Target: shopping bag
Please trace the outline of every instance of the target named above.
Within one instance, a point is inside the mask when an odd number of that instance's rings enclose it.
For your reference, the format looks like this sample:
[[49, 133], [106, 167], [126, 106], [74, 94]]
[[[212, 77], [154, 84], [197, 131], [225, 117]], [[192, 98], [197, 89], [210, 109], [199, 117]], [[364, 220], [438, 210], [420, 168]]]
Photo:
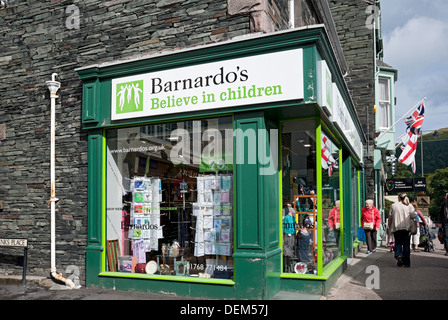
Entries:
[[369, 222], [368, 224], [368, 222], [364, 222], [363, 229], [365, 229], [369, 230], [373, 229], [373, 222]]
[[359, 227], [357, 231], [358, 235], [358, 240], [364, 242], [366, 242], [366, 237], [364, 229], [361, 227]]

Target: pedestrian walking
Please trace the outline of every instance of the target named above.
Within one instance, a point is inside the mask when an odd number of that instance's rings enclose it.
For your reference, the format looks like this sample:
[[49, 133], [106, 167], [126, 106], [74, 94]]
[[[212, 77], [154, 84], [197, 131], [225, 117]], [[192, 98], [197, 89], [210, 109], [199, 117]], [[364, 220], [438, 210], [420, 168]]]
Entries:
[[381, 222], [381, 217], [378, 209], [373, 206], [373, 200], [369, 199], [365, 201], [365, 206], [362, 210], [361, 219], [361, 225], [362, 225], [366, 235], [367, 250], [366, 253], [368, 254], [376, 252], [377, 240], [377, 232], [379, 229]]
[[413, 206], [409, 203], [409, 199], [405, 193], [400, 193], [398, 196], [398, 202], [391, 205], [389, 213], [389, 219], [388, 224], [390, 231], [394, 234], [395, 244], [394, 249], [395, 253], [395, 257], [397, 260], [397, 266], [402, 267], [400, 266], [410, 267], [410, 233], [411, 219], [415, 219], [417, 215]]
[[448, 208], [447, 210], [448, 204], [448, 193], [446, 193], [445, 197], [445, 201], [443, 202], [440, 210], [438, 219], [439, 223], [439, 229], [442, 229], [442, 231], [444, 235], [444, 241], [445, 255], [448, 255]]
[[331, 209], [329, 213], [328, 222], [330, 229], [334, 231], [334, 235], [336, 239], [336, 243], [339, 249], [340, 239], [340, 200], [336, 200], [338, 201], [335, 201], [335, 207]]
[[416, 202], [415, 201], [410, 203], [413, 205], [413, 206], [418, 217], [417, 228], [417, 232], [415, 235], [411, 235], [410, 244], [411, 242], [411, 248], [414, 252], [418, 252], [420, 251], [418, 247], [420, 243], [420, 234], [421, 236], [420, 227], [422, 224], [427, 227], [427, 223], [422, 213], [418, 208], [418, 206]]

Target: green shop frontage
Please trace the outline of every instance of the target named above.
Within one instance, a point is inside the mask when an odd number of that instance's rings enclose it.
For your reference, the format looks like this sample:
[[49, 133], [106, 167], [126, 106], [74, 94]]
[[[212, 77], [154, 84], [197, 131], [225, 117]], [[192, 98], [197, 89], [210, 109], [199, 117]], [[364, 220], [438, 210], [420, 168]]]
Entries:
[[322, 25], [278, 33], [256, 36], [85, 67], [76, 70], [83, 82], [83, 125], [88, 134], [88, 244], [86, 252], [86, 286], [95, 287], [223, 299], [270, 299], [280, 291], [325, 294], [344, 270], [357, 245], [356, 234], [364, 191], [362, 169], [364, 136], [330, 42]]

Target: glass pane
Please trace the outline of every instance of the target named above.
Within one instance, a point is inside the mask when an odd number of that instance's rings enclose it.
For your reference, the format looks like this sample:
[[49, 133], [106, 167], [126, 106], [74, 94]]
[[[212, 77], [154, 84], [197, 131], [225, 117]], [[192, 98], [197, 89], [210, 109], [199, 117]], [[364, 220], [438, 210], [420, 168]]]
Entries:
[[384, 101], [389, 101], [389, 80], [384, 78], [379, 78], [379, 100]]
[[330, 262], [340, 254], [340, 250], [341, 232], [342, 228], [341, 224], [340, 205], [340, 191], [339, 158], [339, 149], [322, 131], [322, 139], [321, 143], [322, 149], [322, 158], [321, 162], [322, 172], [322, 200], [323, 226], [322, 230], [323, 234], [323, 264], [324, 266]]
[[379, 105], [379, 117], [380, 127], [386, 128], [389, 127], [389, 122], [390, 124], [389, 118], [390, 120], [389, 113], [389, 103], [384, 102], [380, 102]]
[[[354, 230], [357, 230], [359, 222], [359, 209], [358, 188], [358, 176], [356, 168], [352, 168], [352, 175], [351, 179], [352, 183], [352, 202], [351, 207], [352, 205], [351, 211]], [[357, 232], [353, 232], [353, 241], [357, 241]]]
[[[232, 117], [222, 117], [210, 119], [178, 122], [107, 130], [107, 217], [107, 241], [118, 240], [118, 263], [109, 259], [108, 271], [116, 267], [119, 272], [130, 272], [188, 277], [216, 278], [233, 279], [233, 223], [233, 168], [232, 164], [233, 150]], [[109, 249], [109, 257], [113, 256]]]
[[284, 205], [282, 213], [283, 225], [283, 272], [287, 273], [308, 274], [317, 274], [317, 240], [316, 217], [317, 210], [316, 205], [316, 174], [315, 170], [316, 156], [316, 147], [315, 124], [313, 120], [283, 122], [282, 127], [282, 200]]

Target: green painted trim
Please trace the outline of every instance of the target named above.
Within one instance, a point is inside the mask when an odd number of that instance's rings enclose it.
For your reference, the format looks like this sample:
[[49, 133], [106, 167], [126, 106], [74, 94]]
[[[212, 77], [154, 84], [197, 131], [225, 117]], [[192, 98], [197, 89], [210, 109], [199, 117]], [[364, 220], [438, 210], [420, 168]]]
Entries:
[[306, 117], [300, 118], [302, 117], [293, 118], [284, 120], [280, 120], [280, 126], [281, 124], [281, 123], [286, 122], [298, 121], [307, 120], [317, 120], [321, 118], [314, 116], [309, 116], [311, 117]]
[[317, 222], [317, 275], [322, 277], [323, 273], [323, 259], [322, 255], [323, 253], [322, 228], [322, 223], [323, 219], [322, 214], [322, 180], [321, 157], [321, 147], [322, 131], [321, 120], [317, 121], [316, 134], [316, 161], [315, 165], [316, 173], [317, 200], [317, 215], [318, 213]]
[[[166, 117], [162, 118], [158, 117], [157, 120], [150, 120], [146, 118], [144, 121], [134, 121], [130, 123], [116, 123], [112, 124], [106, 128], [103, 129], [107, 130], [133, 127], [142, 126], [156, 125], [169, 123], [181, 121], [190, 121], [202, 119], [212, 118], [216, 118], [230, 116], [232, 117], [232, 122], [234, 122], [234, 112], [228, 112], [223, 113], [208, 113], [206, 114], [185, 116], [185, 114], [176, 114], [176, 117], [170, 119], [166, 119]], [[234, 131], [234, 123], [232, 128]]]
[[[343, 155], [343, 151], [341, 147], [339, 150], [339, 182], [340, 186], [339, 190], [340, 190], [339, 194], [340, 204], [340, 215], [341, 223], [342, 235], [344, 235], [345, 228], [344, 223], [344, 210], [343, 191], [344, 187], [343, 180], [343, 169], [341, 163], [341, 162]], [[344, 252], [344, 236], [340, 236], [340, 248], [341, 252], [339, 253], [343, 254]]]
[[279, 195], [278, 199], [279, 203], [279, 222], [280, 220], [279, 227], [279, 245], [281, 250], [280, 269], [280, 273], [283, 274], [283, 219], [282, 215], [283, 209], [283, 205], [282, 201], [283, 197], [283, 185], [282, 170], [283, 166], [281, 165], [282, 161], [282, 122], [284, 121], [279, 121], [278, 128], [278, 144], [279, 148], [278, 153], [279, 153], [278, 158], [278, 166], [279, 168], [278, 173]]
[[339, 257], [330, 262], [326, 267], [325, 271], [324, 269], [323, 277], [326, 279], [330, 278], [330, 277], [344, 262], [349, 257], [345, 256], [339, 256]]
[[235, 282], [231, 280], [221, 279], [212, 279], [198, 278], [177, 276], [163, 275], [152, 275], [136, 273], [131, 273], [109, 272], [101, 272], [98, 276], [105, 277], [123, 278], [134, 279], [159, 280], [165, 281], [184, 282], [209, 284], [231, 285], [231, 286], [235, 285]]
[[316, 275], [304, 274], [304, 275], [288, 273], [282, 273], [279, 278], [286, 279], [298, 279], [319, 280], [325, 280], [329, 279], [332, 275], [344, 262], [348, 257], [346, 256], [339, 256], [339, 257], [335, 259], [327, 265], [324, 272], [320, 275]]
[[[106, 206], [107, 184], [106, 178], [107, 166], [107, 150], [106, 131], [107, 130], [103, 129], [102, 144], [102, 161], [101, 159], [102, 167], [102, 192], [101, 196], [102, 200], [102, 210], [101, 214], [102, 218], [101, 220], [102, 244], [103, 248], [106, 248], [106, 238], [107, 233], [106, 228]], [[102, 250], [101, 255], [102, 266], [101, 267], [101, 271], [104, 272], [106, 271], [106, 250]]]
[[342, 142], [341, 138], [336, 136], [334, 132], [336, 130], [331, 130], [327, 124], [325, 122], [321, 121], [322, 126], [323, 124], [324, 129], [324, 133], [331, 137], [333, 141], [336, 141], [336, 143], [333, 143], [337, 145], [338, 149], [342, 149]]
[[[361, 171], [359, 170], [357, 170], [358, 176], [358, 224], [360, 223], [361, 219], [362, 204], [361, 197]], [[359, 228], [359, 225], [358, 226]]]

